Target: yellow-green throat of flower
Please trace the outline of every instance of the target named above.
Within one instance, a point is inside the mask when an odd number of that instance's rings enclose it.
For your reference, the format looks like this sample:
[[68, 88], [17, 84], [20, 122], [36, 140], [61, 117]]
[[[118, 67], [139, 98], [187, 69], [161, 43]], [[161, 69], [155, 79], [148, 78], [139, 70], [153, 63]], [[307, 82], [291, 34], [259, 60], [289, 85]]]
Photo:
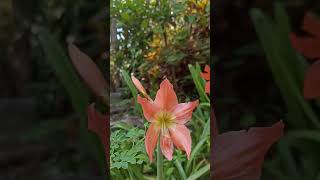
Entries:
[[156, 116], [156, 120], [155, 122], [158, 127], [162, 129], [160, 130], [163, 132], [167, 130], [169, 128], [174, 124], [174, 120], [175, 118], [171, 113], [164, 111], [159, 112]]

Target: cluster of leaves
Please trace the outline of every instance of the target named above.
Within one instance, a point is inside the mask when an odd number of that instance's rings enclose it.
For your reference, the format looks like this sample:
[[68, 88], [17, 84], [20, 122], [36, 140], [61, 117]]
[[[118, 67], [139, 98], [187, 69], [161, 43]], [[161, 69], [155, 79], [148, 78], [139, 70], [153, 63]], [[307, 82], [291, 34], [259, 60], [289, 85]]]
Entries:
[[38, 40], [38, 35], [40, 27], [45, 27], [50, 31], [54, 32], [56, 38], [59, 42], [74, 41], [86, 48], [86, 52], [97, 59], [101, 60], [104, 52], [105, 44], [107, 44], [106, 35], [106, 27], [105, 20], [107, 16], [105, 10], [104, 1], [93, 3], [86, 0], [81, 0], [76, 3], [72, 1], [54, 0], [43, 1], [33, 0], [27, 2], [19, 0], [13, 1], [4, 0], [2, 4], [1, 9], [2, 14], [0, 17], [3, 22], [7, 24], [6, 28], [1, 28], [2, 39], [4, 43], [4, 47], [1, 46], [0, 54], [4, 58], [1, 73], [7, 73], [1, 77], [9, 77], [10, 81], [6, 82], [4, 90], [9, 95], [18, 95], [25, 94], [38, 97], [44, 102], [39, 113], [54, 115], [63, 111], [68, 112], [72, 109], [66, 107], [61, 109], [61, 104], [68, 101], [65, 95], [64, 90], [60, 85], [56, 77], [52, 76], [53, 70], [48, 64], [44, 62], [44, 55], [42, 51], [42, 46]]
[[[99, 141], [98, 136], [107, 136], [106, 130], [103, 134], [96, 133], [105, 128], [100, 126], [108, 125], [105, 121], [107, 117], [103, 117], [94, 111], [85, 112], [89, 101], [89, 94], [82, 81], [78, 75], [76, 70], [84, 77], [84, 80], [91, 89], [95, 84], [87, 78], [87, 74], [92, 77], [88, 71], [93, 72], [95, 71], [94, 76], [99, 78], [93, 80], [95, 81], [98, 79], [104, 81], [100, 84], [105, 84], [105, 82], [97, 67], [92, 65], [94, 64], [90, 58], [74, 47], [69, 49], [71, 57], [76, 69], [72, 65], [67, 56], [55, 38], [55, 37], [50, 34], [46, 28], [42, 28], [38, 34], [39, 41], [43, 48], [49, 63], [54, 70], [57, 76], [61, 81], [68, 94], [73, 107], [76, 112], [80, 117], [78, 124], [80, 125], [79, 130], [79, 134], [81, 138], [81, 145], [82, 149], [81, 156], [86, 157], [89, 155], [98, 162], [100, 166], [101, 174], [106, 177], [109, 175], [105, 173], [106, 162], [105, 161], [105, 152], [101, 144], [106, 144], [106, 142], [102, 143]], [[97, 88], [101, 88], [101, 85], [93, 87], [93, 91], [101, 92], [101, 89], [97, 90]], [[90, 69], [80, 68], [90, 64]], [[81, 60], [75, 62], [76, 58]], [[87, 118], [87, 117], [89, 117], [89, 123]]]
[[[318, 100], [307, 101], [308, 98], [303, 90], [309, 75], [310, 67], [316, 64], [309, 65], [311, 62], [306, 59], [293, 48], [289, 37], [292, 32], [292, 28], [291, 19], [281, 3], [274, 4], [273, 17], [267, 15], [260, 9], [251, 9], [250, 14], [259, 41], [250, 42], [248, 45], [236, 50], [228, 58], [235, 58], [228, 68], [233, 70], [237, 68], [243, 72], [251, 68], [261, 67], [259, 66], [253, 66], [244, 60], [253, 58], [256, 60], [266, 58], [267, 67], [274, 80], [263, 81], [264, 76], [257, 76], [261, 74], [256, 69], [251, 71], [258, 77], [254, 78], [247, 75], [242, 82], [246, 82], [242, 91], [235, 94], [247, 94], [251, 97], [254, 92], [254, 98], [244, 97], [230, 98], [226, 102], [222, 102], [218, 95], [217, 103], [232, 104], [233, 108], [232, 111], [236, 111], [235, 104], [240, 104], [239, 98], [243, 98], [247, 105], [241, 104], [245, 109], [246, 113], [230, 113], [222, 117], [226, 118], [220, 120], [224, 131], [238, 126], [237, 122], [229, 122], [225, 120], [233, 116], [240, 117], [238, 116], [247, 113], [247, 121], [251, 123], [260, 123], [267, 124], [274, 120], [277, 114], [284, 114], [281, 117], [286, 125], [286, 132], [284, 136], [277, 144], [264, 163], [264, 168], [261, 179], [315, 179], [319, 178], [319, 158], [317, 153], [319, 148], [318, 138], [319, 128], [319, 105]], [[262, 106], [258, 107], [249, 107], [248, 99], [252, 99], [252, 102]], [[267, 119], [264, 122], [255, 120], [259, 116]], [[312, 51], [311, 47], [315, 48], [315, 42], [307, 49]], [[318, 88], [311, 88], [314, 93]], [[243, 143], [241, 147], [245, 147], [247, 143]], [[249, 128], [248, 134], [253, 133]], [[258, 86], [266, 88], [260, 90]], [[264, 62], [255, 62], [263, 65]], [[256, 99], [263, 100], [264, 104]], [[217, 147], [216, 151], [220, 150], [218, 144]], [[227, 66], [227, 62], [222, 63]], [[224, 91], [225, 95], [229, 91]], [[219, 75], [224, 76], [221, 72]], [[262, 82], [263, 86], [258, 82]], [[246, 172], [244, 168], [242, 172]], [[261, 95], [259, 91], [263, 92]]]
[[[182, 1], [141, 1], [128, 1], [114, 0], [111, 6], [111, 16], [114, 20], [114, 25], [110, 28], [115, 28], [116, 35], [114, 45], [111, 49], [111, 76], [115, 79], [113, 86], [120, 86], [118, 80], [120, 76], [118, 69], [122, 69], [134, 73], [138, 77], [143, 77], [150, 83], [146, 86], [153, 88], [149, 85], [160, 80], [159, 76], [176, 77], [173, 82], [181, 84], [179, 92], [184, 93], [184, 87], [192, 85], [188, 82], [189, 74], [185, 67], [190, 63], [196, 61], [203, 65], [209, 58], [209, 8], [210, 6], [209, 1], [205, 0], [196, 1], [192, 0]], [[180, 76], [185, 78], [177, 78]]]
[[[148, 162], [148, 158], [145, 151], [144, 141], [144, 137], [145, 131], [141, 129], [137, 128], [129, 128], [131, 129], [127, 131], [123, 129], [120, 129], [112, 132], [110, 138], [111, 142], [113, 142], [110, 147], [110, 163], [111, 161], [110, 168], [113, 173], [113, 168], [121, 169], [128, 169], [128, 166], [137, 164], [139, 165], [145, 162]], [[115, 174], [113, 175], [119, 175], [119, 172], [114, 172]]]

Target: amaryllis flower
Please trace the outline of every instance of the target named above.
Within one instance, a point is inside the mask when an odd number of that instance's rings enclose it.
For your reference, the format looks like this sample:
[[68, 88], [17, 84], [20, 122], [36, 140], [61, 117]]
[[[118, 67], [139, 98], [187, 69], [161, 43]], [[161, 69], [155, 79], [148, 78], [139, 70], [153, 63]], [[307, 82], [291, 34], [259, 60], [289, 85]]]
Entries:
[[290, 36], [293, 47], [298, 51], [304, 55], [312, 60], [318, 60], [315, 62], [313, 62], [306, 72], [304, 82], [304, 86], [303, 93], [305, 98], [310, 99], [320, 97], [320, 59], [319, 61], [320, 55], [320, 20], [316, 18], [311, 14], [307, 13], [304, 18], [303, 29], [304, 30], [312, 35], [307, 37], [299, 37], [292, 33]]
[[206, 73], [201, 73], [201, 76], [206, 80], [207, 80], [205, 87], [205, 92], [210, 94], [210, 67], [207, 65], [206, 64], [204, 71]]
[[108, 133], [109, 135], [108, 129], [108, 125], [107, 125], [109, 117], [106, 115], [104, 115], [96, 110], [94, 106], [94, 103], [93, 103], [87, 107], [88, 125], [88, 129], [93, 132], [97, 134], [97, 135], [100, 139], [105, 151], [106, 162], [109, 163], [109, 160], [106, 158], [110, 155], [108, 155], [109, 146], [109, 142]]
[[310, 13], [307, 13], [304, 18], [303, 26], [303, 30], [310, 34], [309, 36], [297, 36], [296, 34], [292, 33], [290, 35], [290, 39], [293, 46], [296, 49], [301, 53], [305, 55], [308, 58], [314, 59], [315, 58], [320, 58], [320, 50], [319, 52], [320, 46], [320, 20]]
[[[175, 92], [172, 85], [168, 79], [164, 79], [160, 85], [160, 89], [158, 90], [154, 101], [148, 96], [144, 96], [148, 98], [144, 98], [138, 95], [137, 99], [138, 103], [142, 106], [144, 117], [151, 123], [149, 128], [146, 133], [145, 142], [146, 151], [152, 163], [153, 157], [153, 153], [158, 142], [158, 139], [160, 139], [160, 146], [162, 154], [169, 160], [172, 160], [172, 156], [174, 148], [174, 146], [181, 150], [185, 151], [189, 160], [190, 157], [192, 140], [191, 139], [190, 131], [188, 129], [185, 125], [192, 117], [193, 110], [198, 106], [198, 100], [192, 102], [186, 103], [179, 103]], [[139, 91], [144, 95], [147, 93], [141, 84], [136, 78], [132, 76], [132, 80]]]
[[303, 90], [305, 99], [306, 98], [311, 99], [315, 98], [320, 97], [320, 60], [319, 60], [315, 62], [307, 69], [304, 80], [304, 90]]
[[212, 175], [214, 180], [259, 180], [261, 173], [261, 168], [263, 164], [265, 155], [268, 151], [271, 146], [283, 135], [283, 131], [284, 125], [282, 121], [275, 124], [271, 127], [258, 127], [252, 128], [248, 130], [234, 131], [218, 134], [216, 126], [216, 121], [213, 111], [212, 114], [212, 129], [213, 133], [212, 135], [213, 139], [212, 154], [212, 169], [211, 167]]

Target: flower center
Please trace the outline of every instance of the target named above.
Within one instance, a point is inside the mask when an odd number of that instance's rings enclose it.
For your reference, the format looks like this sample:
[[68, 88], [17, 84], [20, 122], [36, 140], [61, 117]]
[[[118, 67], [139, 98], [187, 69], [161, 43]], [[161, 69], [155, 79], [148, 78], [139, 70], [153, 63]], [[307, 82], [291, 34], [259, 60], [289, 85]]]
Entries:
[[171, 113], [164, 111], [162, 111], [158, 113], [156, 117], [156, 124], [160, 129], [161, 127], [162, 132], [169, 128], [170, 127], [174, 124], [174, 117]]

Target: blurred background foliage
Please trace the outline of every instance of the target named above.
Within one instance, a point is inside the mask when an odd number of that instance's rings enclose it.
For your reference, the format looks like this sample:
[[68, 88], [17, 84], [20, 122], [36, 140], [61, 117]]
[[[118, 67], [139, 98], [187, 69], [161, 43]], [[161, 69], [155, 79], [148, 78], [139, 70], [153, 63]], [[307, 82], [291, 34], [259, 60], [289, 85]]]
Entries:
[[291, 179], [296, 180], [301, 179], [312, 180], [320, 178], [319, 159], [319, 133], [320, 111], [319, 100], [306, 100], [303, 96], [303, 83], [306, 70], [313, 62], [293, 49], [289, 39], [289, 32], [295, 32], [302, 36], [307, 34], [302, 30], [303, 18], [306, 12], [310, 12], [319, 17], [320, 9], [320, 2], [309, 0], [281, 0], [277, 1], [263, 0], [252, 1], [248, 0], [217, 0], [213, 3], [214, 11], [214, 28], [213, 32], [214, 52], [211, 63], [214, 63], [214, 81], [215, 99], [214, 106], [221, 132], [257, 126], [268, 126], [279, 120], [283, 120], [286, 124], [284, 137], [271, 149], [264, 164], [262, 179], [287, 180]]
[[187, 65], [198, 62], [202, 65], [208, 64], [210, 47], [209, 43], [209, 22], [210, 8], [208, 0], [185, 0], [181, 1], [163, 0], [143, 0], [131, 1], [113, 0], [111, 3], [111, 54], [110, 65], [111, 85], [113, 90], [119, 87], [126, 87], [118, 80], [121, 78], [119, 68], [134, 74], [138, 79], [142, 79], [145, 84], [146, 88], [152, 91], [155, 86], [150, 86], [159, 81], [164, 77], [170, 77], [170, 79], [177, 89], [178, 93], [185, 96], [191, 93], [189, 90], [193, 83], [190, 76]]
[[[24, 1], [20, 0], [2, 0], [0, 4], [0, 53], [1, 57], [0, 66], [0, 91], [1, 135], [0, 144], [1, 148], [0, 163], [0, 177], [6, 179], [102, 179], [97, 163], [83, 153], [80, 141], [79, 128], [79, 114], [74, 113], [71, 102], [65, 88], [52, 67], [48, 62], [44, 50], [43, 44], [39, 43], [38, 33], [41, 27], [49, 30], [50, 34], [63, 50], [62, 55], [66, 55], [66, 49], [67, 42], [73, 42], [94, 60], [107, 75], [107, 69], [108, 29], [108, 8], [106, 2], [98, 0], [49, 0], [45, 1], [37, 0]], [[47, 47], [53, 47], [50, 41], [47, 41]]]

